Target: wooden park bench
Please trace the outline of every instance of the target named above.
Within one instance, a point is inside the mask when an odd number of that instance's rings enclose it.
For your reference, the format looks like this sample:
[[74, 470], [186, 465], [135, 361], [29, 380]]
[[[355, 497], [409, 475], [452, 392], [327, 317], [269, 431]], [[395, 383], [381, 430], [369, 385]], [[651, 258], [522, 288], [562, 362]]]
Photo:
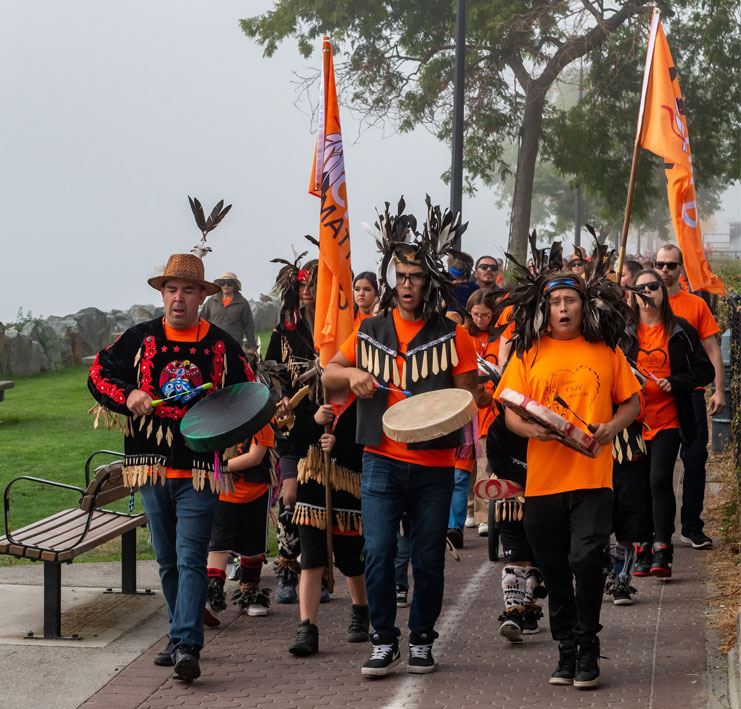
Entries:
[[4, 381], [0, 380], [0, 401], [3, 401], [5, 391], [14, 387], [14, 381]]
[[[44, 638], [61, 639], [61, 563], [71, 563], [77, 556], [121, 536], [122, 593], [136, 594], [136, 530], [147, 523], [146, 515], [121, 512], [105, 509], [105, 505], [130, 496], [133, 491], [123, 484], [122, 462], [118, 460], [97, 468], [91, 478], [91, 462], [97, 456], [103, 454], [122, 457], [120, 452], [101, 450], [92, 454], [85, 463], [85, 488], [29, 476], [20, 476], [9, 482], [4, 490], [4, 524], [5, 536], [0, 538], [0, 553], [44, 563]], [[77, 492], [80, 506], [66, 509], [15, 531], [10, 529], [10, 491], [20, 480]]]

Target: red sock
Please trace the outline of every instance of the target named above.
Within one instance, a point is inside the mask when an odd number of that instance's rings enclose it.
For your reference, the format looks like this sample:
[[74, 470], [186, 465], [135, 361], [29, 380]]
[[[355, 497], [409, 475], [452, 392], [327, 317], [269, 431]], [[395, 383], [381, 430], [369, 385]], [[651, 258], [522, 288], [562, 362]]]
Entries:
[[226, 579], [226, 571], [219, 568], [211, 568], [210, 566], [207, 570], [207, 574], [208, 578], [215, 578], [222, 584], [224, 584]]

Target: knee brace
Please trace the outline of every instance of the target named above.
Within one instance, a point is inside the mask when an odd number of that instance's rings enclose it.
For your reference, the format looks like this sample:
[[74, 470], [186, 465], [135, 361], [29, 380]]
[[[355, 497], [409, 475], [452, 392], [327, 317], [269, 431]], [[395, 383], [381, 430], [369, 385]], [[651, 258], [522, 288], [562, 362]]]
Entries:
[[505, 611], [516, 606], [524, 606], [526, 602], [526, 589], [527, 569], [521, 567], [509, 566], [505, 566], [502, 571], [502, 587], [505, 607]]

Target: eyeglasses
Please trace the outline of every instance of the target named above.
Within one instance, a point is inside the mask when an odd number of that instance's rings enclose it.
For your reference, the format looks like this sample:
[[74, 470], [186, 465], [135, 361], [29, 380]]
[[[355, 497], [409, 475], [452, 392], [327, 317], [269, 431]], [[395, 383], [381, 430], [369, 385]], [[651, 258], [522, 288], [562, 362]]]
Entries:
[[495, 272], [499, 270], [499, 268], [497, 264], [480, 264], [476, 267], [482, 270], [489, 271], [493, 271]]
[[665, 268], [671, 271], [676, 270], [680, 264], [677, 262], [671, 262], [655, 261], [654, 265], [657, 270], [661, 270]]
[[637, 290], [648, 290], [653, 292], [657, 291], [661, 288], [661, 284], [657, 281], [653, 281], [649, 282], [636, 285]]
[[414, 286], [424, 285], [427, 276], [424, 272], [402, 273], [396, 271], [396, 278], [397, 284], [402, 285], [408, 282]]

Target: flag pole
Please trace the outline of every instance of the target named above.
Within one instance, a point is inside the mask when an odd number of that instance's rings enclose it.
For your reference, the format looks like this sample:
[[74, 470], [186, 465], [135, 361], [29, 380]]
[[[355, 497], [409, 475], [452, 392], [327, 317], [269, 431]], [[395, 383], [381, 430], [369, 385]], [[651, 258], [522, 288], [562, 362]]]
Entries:
[[616, 271], [619, 280], [621, 276], [623, 263], [625, 258], [628, 231], [631, 217], [637, 169], [640, 153], [640, 139], [642, 128], [646, 96], [651, 70], [651, 64], [660, 15], [659, 8], [654, 8], [652, 17], [646, 58], [635, 140], [633, 150], [626, 203], [620, 242], [619, 256]]

